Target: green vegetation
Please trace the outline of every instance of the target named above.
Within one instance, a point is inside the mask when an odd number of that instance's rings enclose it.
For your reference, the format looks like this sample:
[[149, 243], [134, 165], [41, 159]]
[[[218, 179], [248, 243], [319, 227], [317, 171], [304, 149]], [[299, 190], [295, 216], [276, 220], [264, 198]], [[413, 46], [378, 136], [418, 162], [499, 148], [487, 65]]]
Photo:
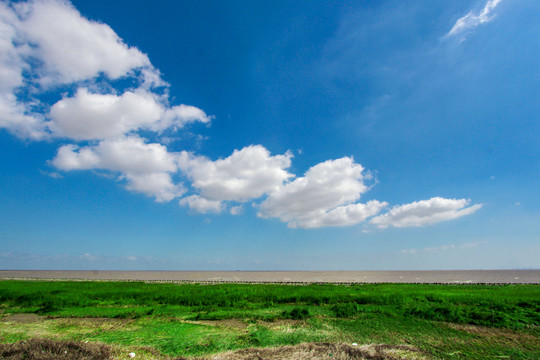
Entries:
[[[473, 359], [498, 358], [540, 359], [540, 287], [536, 285], [509, 285], [505, 286], [397, 284], [345, 285], [318, 284], [301, 286], [290, 285], [238, 284], [203, 285], [199, 284], [161, 284], [137, 282], [90, 282], [0, 281], [0, 342], [6, 343], [33, 337], [44, 337], [65, 340], [100, 342], [126, 347], [151, 348], [166, 356], [197, 356], [228, 350], [258, 346], [274, 346], [318, 341], [366, 344], [377, 343], [413, 345], [435, 358], [450, 359]], [[31, 321], [21, 321], [17, 314], [35, 314]]]

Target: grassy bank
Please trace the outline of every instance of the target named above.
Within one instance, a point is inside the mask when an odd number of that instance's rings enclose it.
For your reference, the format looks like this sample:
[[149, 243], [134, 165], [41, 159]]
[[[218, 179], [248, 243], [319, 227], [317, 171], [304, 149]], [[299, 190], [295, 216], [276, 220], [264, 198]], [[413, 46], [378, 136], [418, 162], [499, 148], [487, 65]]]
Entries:
[[217, 285], [124, 283], [120, 282], [78, 282], [0, 281], [0, 342], [13, 342], [27, 338], [38, 337], [107, 343], [126, 348], [143, 347], [155, 356], [195, 356], [248, 347], [285, 345], [319, 341], [366, 344], [377, 343], [413, 345], [435, 358], [452, 359], [478, 359], [495, 358], [540, 359], [540, 287], [535, 285], [484, 286], [476, 285], [429, 285], [407, 284], [336, 285], [256, 285], [226, 284]]

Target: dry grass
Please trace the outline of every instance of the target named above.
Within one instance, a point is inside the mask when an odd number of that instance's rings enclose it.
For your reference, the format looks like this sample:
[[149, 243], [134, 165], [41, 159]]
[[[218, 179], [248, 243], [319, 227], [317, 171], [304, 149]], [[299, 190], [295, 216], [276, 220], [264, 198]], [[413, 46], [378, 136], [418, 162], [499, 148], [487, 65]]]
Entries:
[[306, 343], [293, 346], [286, 346], [271, 348], [253, 348], [221, 353], [198, 359], [199, 360], [305, 360], [322, 359], [345, 360], [424, 360], [429, 358], [412, 346], [400, 345], [370, 345], [356, 346], [340, 343], [336, 344], [332, 343]]
[[237, 329], [246, 329], [250, 325], [248, 322], [235, 319], [224, 319], [222, 320], [199, 320], [195, 321], [191, 320], [177, 320], [180, 322], [184, 322], [184, 323], [204, 325], [218, 327]]
[[92, 343], [84, 343], [69, 341], [56, 341], [48, 339], [43, 339], [37, 338], [10, 344], [0, 344], [0, 358], [8, 360], [64, 360], [103, 360], [111, 358], [111, 349], [107, 345]]
[[[321, 359], [344, 360], [427, 360], [428, 358], [417, 349], [413, 347], [404, 345], [372, 345], [354, 346], [341, 343], [337, 344], [329, 343], [307, 343], [299, 345], [270, 348], [253, 348], [221, 353], [206, 357], [196, 358], [192, 360], [306, 360]], [[114, 350], [111, 346], [95, 343], [87, 343], [36, 338], [11, 344], [0, 344], [0, 358], [8, 360], [98, 360], [128, 358], [124, 352], [120, 355], [118, 349]], [[142, 358], [149, 359], [155, 358], [146, 354]], [[157, 353], [155, 359], [163, 358]], [[175, 360], [188, 360], [183, 357]]]
[[491, 328], [477, 325], [457, 324], [448, 323], [447, 326], [453, 329], [464, 331], [470, 334], [477, 335], [490, 338], [497, 337], [501, 337], [515, 339], [524, 339], [533, 341], [537, 341], [536, 337], [530, 334], [525, 333], [516, 331], [511, 329], [497, 328]]
[[32, 323], [41, 321], [46, 318], [44, 317], [36, 314], [30, 313], [21, 313], [17, 314], [14, 314], [3, 317], [0, 317], [1, 320], [5, 322], [24, 323]]
[[74, 336], [82, 336], [100, 331], [112, 331], [130, 329], [136, 328], [132, 320], [122, 319], [92, 318], [52, 318], [31, 314], [25, 314], [21, 313], [0, 317], [0, 339], [5, 335], [19, 336], [19, 338], [41, 338], [64, 339]]
[[461, 331], [476, 337], [476, 339], [468, 339], [469, 343], [479, 343], [487, 341], [493, 345], [499, 345], [505, 347], [518, 347], [523, 346], [531, 348], [538, 348], [538, 337], [524, 332], [518, 332], [512, 329], [492, 328], [474, 325], [452, 324], [445, 324], [450, 328]]

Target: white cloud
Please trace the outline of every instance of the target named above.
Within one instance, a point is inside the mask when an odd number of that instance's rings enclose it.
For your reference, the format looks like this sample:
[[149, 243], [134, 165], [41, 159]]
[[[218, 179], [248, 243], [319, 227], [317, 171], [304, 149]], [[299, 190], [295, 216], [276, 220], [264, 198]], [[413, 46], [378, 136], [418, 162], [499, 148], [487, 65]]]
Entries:
[[39, 171], [42, 175], [47, 176], [54, 179], [60, 179], [64, 177], [59, 173], [57, 172], [50, 172], [41, 170]]
[[90, 93], [87, 88], [79, 88], [74, 97], [64, 98], [53, 105], [50, 111], [51, 122], [49, 126], [58, 136], [66, 136], [73, 139], [80, 140], [101, 139], [115, 137], [141, 129], [148, 129], [156, 131], [161, 131], [172, 126], [179, 128], [192, 121], [210, 122], [210, 118], [201, 110], [195, 107], [184, 105], [176, 106], [167, 109], [160, 98], [155, 94], [145, 90], [127, 91], [122, 95]]
[[175, 154], [168, 152], [165, 146], [157, 143], [148, 144], [139, 137], [133, 136], [109, 140], [105, 140], [96, 145], [79, 148], [74, 145], [65, 145], [60, 148], [56, 156], [50, 163], [59, 170], [69, 171], [74, 170], [102, 169], [121, 173], [120, 178], [127, 180], [127, 188], [156, 198], [157, 201], [168, 201], [183, 194], [185, 190], [182, 185], [173, 183], [171, 175], [177, 171]]
[[237, 205], [239, 206], [234, 206], [230, 208], [230, 214], [233, 215], [241, 215], [243, 213], [244, 209], [242, 205]]
[[185, 124], [198, 121], [204, 123], [209, 123], [213, 117], [207, 115], [204, 111], [196, 107], [182, 104], [178, 106], [174, 106], [166, 110], [163, 117], [160, 120], [160, 122], [156, 123], [151, 129], [158, 131], [163, 130], [170, 127], [182, 128]]
[[3, 96], [0, 93], [0, 128], [4, 128], [19, 137], [35, 140], [41, 140], [48, 137], [48, 133], [46, 129], [46, 125], [43, 121], [41, 116], [36, 114], [31, 115], [27, 114], [24, 106], [16, 101], [15, 97], [9, 94]]
[[18, 4], [14, 7], [21, 19], [19, 30], [23, 38], [35, 46], [36, 57], [43, 61], [45, 73], [41, 74], [42, 81], [57, 83], [67, 83], [92, 78], [102, 73], [106, 74], [109, 78], [114, 79], [127, 75], [135, 69], [146, 67], [148, 72], [152, 67], [147, 56], [137, 49], [126, 45], [108, 25], [83, 18], [77, 10], [66, 1], [44, 0]]
[[282, 221], [287, 222], [289, 227], [314, 228], [324, 226], [342, 226], [356, 224], [379, 212], [387, 204], [376, 201], [371, 201], [366, 204], [354, 204], [368, 188], [364, 183], [365, 179], [370, 177], [363, 174], [363, 166], [355, 164], [352, 158], [345, 157], [337, 160], [329, 160], [314, 166], [307, 171], [304, 177], [298, 178], [274, 190], [260, 206], [259, 216], [265, 218], [277, 217]]
[[0, 93], [11, 93], [11, 91], [15, 88], [23, 84], [22, 71], [25, 66], [25, 62], [21, 58], [21, 53], [24, 49], [16, 47], [13, 41], [17, 36], [17, 30], [16, 25], [18, 20], [13, 12], [8, 7], [6, 3], [0, 3], [0, 77], [2, 80], [0, 83]]
[[180, 200], [179, 203], [182, 206], [189, 206], [190, 209], [198, 213], [221, 213], [223, 210], [223, 204], [221, 201], [209, 200], [201, 197], [197, 195], [193, 195], [188, 197], [187, 197]]
[[349, 226], [357, 224], [372, 216], [378, 214], [382, 209], [388, 205], [386, 202], [380, 202], [376, 200], [372, 200], [363, 205], [362, 203], [340, 206], [328, 211], [321, 210], [317, 213], [312, 213], [304, 218], [300, 218], [289, 221], [288, 226], [292, 228], [300, 227], [301, 228], [317, 228], [329, 226]]
[[78, 146], [70, 144], [62, 146], [58, 149], [56, 157], [50, 163], [59, 170], [69, 171], [74, 170], [87, 170], [97, 168], [99, 167], [100, 160], [98, 154], [97, 156], [92, 148], [88, 147], [80, 149]]
[[145, 174], [159, 172], [175, 172], [177, 168], [174, 154], [168, 152], [165, 146], [157, 143], [146, 143], [142, 138], [136, 136], [132, 136], [109, 140], [101, 141], [98, 145], [79, 148], [74, 145], [65, 145], [60, 148], [56, 157], [51, 163], [60, 170], [76, 170], [103, 169], [133, 174]]
[[[166, 92], [158, 93], [155, 87], [166, 85], [161, 79], [159, 71], [152, 66], [147, 56], [136, 48], [128, 46], [108, 25], [84, 18], [69, 2], [60, 0], [44, 0], [8, 4], [0, 3], [0, 106], [0, 126], [21, 137], [37, 139], [53, 136], [67, 137], [77, 141], [104, 140], [99, 143], [83, 147], [71, 144], [60, 147], [51, 164], [62, 171], [100, 169], [119, 173], [119, 179], [125, 180], [127, 189], [155, 197], [157, 201], [168, 201], [185, 193], [183, 185], [173, 183], [172, 175], [179, 170], [175, 158], [162, 144], [150, 144], [133, 133], [142, 130], [161, 132], [169, 128], [178, 129], [190, 122], [199, 121], [207, 124], [211, 118], [198, 108], [186, 105], [170, 106]], [[57, 85], [74, 85], [75, 94], [59, 100], [46, 111], [49, 104], [39, 102], [37, 95], [47, 93]], [[117, 95], [111, 80], [128, 78], [136, 86]], [[88, 89], [107, 88], [107, 93], [96, 93]], [[17, 93], [21, 90], [28, 95], [22, 99]], [[105, 85], [96, 86], [98, 76]], [[78, 87], [83, 81], [85, 86]]]
[[186, 190], [181, 184], [174, 184], [169, 173], [161, 172], [163, 173], [135, 174], [127, 174], [123, 177], [128, 181], [126, 188], [129, 190], [142, 193], [148, 196], [154, 196], [158, 202], [166, 202], [183, 195]]
[[115, 137], [154, 123], [158, 121], [164, 112], [163, 106], [158, 103], [155, 95], [147, 92], [126, 92], [120, 96], [89, 93], [86, 88], [80, 88], [74, 97], [64, 98], [52, 106], [50, 113], [52, 120], [51, 127], [60, 134], [78, 140], [101, 139]]
[[[69, 2], [60, 0], [42, 0], [7, 4], [0, 2], [0, 126], [23, 138], [38, 139], [53, 136], [62, 136], [78, 140], [102, 139], [118, 136], [142, 129], [160, 132], [168, 128], [178, 129], [190, 122], [199, 121], [207, 124], [211, 118], [198, 108], [186, 105], [169, 106], [167, 92], [156, 93], [158, 86], [167, 86], [146, 55], [136, 48], [128, 46], [108, 25], [84, 18]], [[85, 87], [79, 88], [73, 96], [63, 98], [51, 107], [50, 113], [44, 112], [50, 104], [40, 102], [38, 95], [54, 90], [59, 85], [79, 85], [84, 81]], [[135, 87], [116, 96], [114, 87], [110, 80], [129, 78]], [[108, 88], [108, 94], [92, 93], [87, 89], [95, 86], [100, 76], [101, 88]], [[21, 89], [26, 94], [24, 98], [20, 96]]]
[[458, 19], [452, 28], [446, 36], [448, 37], [456, 35], [465, 31], [473, 29], [480, 25], [491, 21], [494, 17], [492, 14], [496, 7], [502, 0], [488, 0], [485, 5], [479, 13], [470, 12], [466, 15]]
[[181, 169], [185, 172], [192, 182], [192, 186], [199, 191], [201, 196], [207, 200], [222, 201], [246, 201], [250, 199], [254, 199], [279, 188], [283, 182], [293, 176], [284, 169], [290, 168], [292, 153], [271, 156], [269, 151], [261, 145], [253, 145], [235, 151], [228, 158], [212, 161], [206, 157], [198, 156], [182, 151], [178, 162]]
[[467, 207], [470, 203], [470, 199], [447, 199], [439, 197], [435, 197], [428, 200], [424, 200], [393, 207], [388, 213], [372, 218], [370, 223], [382, 229], [390, 227], [416, 227], [434, 224], [440, 222], [454, 219], [471, 214], [480, 209], [482, 205], [478, 204]]
[[16, 46], [14, 41], [17, 37], [17, 29], [18, 19], [12, 10], [4, 3], [0, 3], [0, 128], [5, 128], [20, 137], [35, 139], [40, 139], [46, 136], [45, 126], [39, 116], [35, 116], [27, 115], [25, 107], [17, 102], [17, 98], [14, 94], [15, 89], [23, 85], [23, 80], [22, 73], [27, 66], [23, 59], [29, 48], [25, 46]]

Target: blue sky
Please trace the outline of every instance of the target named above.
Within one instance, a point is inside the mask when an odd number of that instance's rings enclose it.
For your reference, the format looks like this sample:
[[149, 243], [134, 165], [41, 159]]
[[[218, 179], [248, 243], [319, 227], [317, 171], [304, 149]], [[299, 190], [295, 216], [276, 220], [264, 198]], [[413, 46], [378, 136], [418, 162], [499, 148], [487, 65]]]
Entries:
[[540, 90], [540, 3], [531, 0], [318, 2], [314, 1], [159, 1], [61, 1], [0, 2], [0, 269], [350, 270], [539, 268], [540, 238]]

